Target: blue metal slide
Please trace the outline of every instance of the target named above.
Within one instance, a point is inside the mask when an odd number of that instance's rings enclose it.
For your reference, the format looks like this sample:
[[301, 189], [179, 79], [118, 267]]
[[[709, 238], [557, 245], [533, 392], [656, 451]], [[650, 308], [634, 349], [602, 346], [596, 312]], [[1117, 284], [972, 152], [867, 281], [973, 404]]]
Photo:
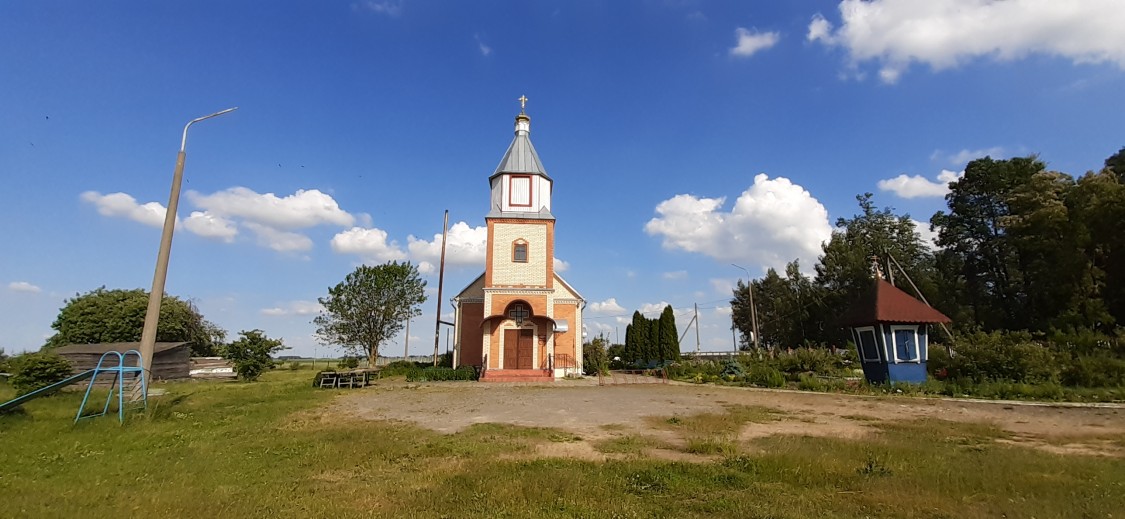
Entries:
[[51, 394], [66, 386], [91, 378], [94, 374], [96, 370], [93, 369], [81, 372], [63, 380], [50, 385], [20, 396], [7, 402], [0, 404], [0, 413], [13, 409], [30, 400]]

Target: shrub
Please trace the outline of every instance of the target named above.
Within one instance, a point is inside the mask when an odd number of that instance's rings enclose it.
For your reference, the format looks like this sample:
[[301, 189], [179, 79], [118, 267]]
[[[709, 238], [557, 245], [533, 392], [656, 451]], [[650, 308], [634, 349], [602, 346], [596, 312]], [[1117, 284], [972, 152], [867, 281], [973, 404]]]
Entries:
[[786, 383], [784, 375], [778, 369], [768, 366], [752, 366], [748, 379], [752, 383], [759, 386], [774, 388], [784, 387]]
[[359, 366], [359, 361], [357, 357], [351, 356], [346, 356], [341, 358], [337, 365], [339, 368], [346, 369], [355, 369]]
[[265, 370], [274, 368], [273, 353], [286, 349], [281, 340], [268, 338], [261, 329], [239, 332], [240, 338], [226, 347], [224, 357], [232, 363], [235, 371], [243, 381], [255, 381]]
[[798, 381], [798, 389], [806, 391], [825, 391], [825, 385], [822, 380], [815, 376], [802, 374]]
[[415, 369], [406, 373], [406, 381], [447, 381], [470, 380], [477, 380], [476, 370], [470, 366], [463, 366], [455, 369], [446, 367], [435, 367], [431, 366], [423, 369]]
[[420, 371], [426, 367], [426, 365], [404, 360], [392, 362], [383, 367], [380, 373], [380, 377], [389, 377], [403, 375], [408, 375], [408, 380], [410, 374], [417, 371]]
[[968, 379], [975, 382], [994, 381], [1005, 381], [1021, 383], [1032, 383], [1055, 382], [1059, 377], [1059, 368], [1054, 354], [1050, 349], [1032, 341], [1029, 334], [1023, 332], [995, 333], [988, 334], [978, 332], [957, 342], [955, 348], [955, 356], [949, 360], [948, 373], [951, 377]]
[[1125, 386], [1125, 359], [1114, 358], [1108, 355], [1091, 356], [1081, 355], [1062, 368], [1061, 379], [1064, 384], [1069, 386], [1090, 387], [1120, 387]]
[[609, 367], [609, 359], [606, 350], [606, 340], [598, 338], [583, 345], [583, 373], [588, 376], [593, 376], [606, 373]]
[[72, 372], [72, 367], [69, 361], [56, 354], [47, 352], [21, 354], [11, 359], [10, 364], [12, 371], [10, 382], [17, 394], [22, 395], [56, 383], [70, 376]]
[[806, 372], [820, 374], [831, 374], [836, 368], [841, 359], [824, 348], [799, 348], [791, 354], [783, 353], [779, 355], [778, 360], [781, 371], [792, 373]]

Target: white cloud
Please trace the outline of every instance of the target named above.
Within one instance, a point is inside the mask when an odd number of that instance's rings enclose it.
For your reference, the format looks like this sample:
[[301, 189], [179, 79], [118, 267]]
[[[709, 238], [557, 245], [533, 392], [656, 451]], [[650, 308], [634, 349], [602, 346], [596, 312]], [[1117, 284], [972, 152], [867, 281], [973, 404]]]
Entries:
[[725, 316], [729, 317], [733, 312], [731, 306], [719, 306], [714, 309], [714, 313], [719, 316]]
[[143, 204], [138, 204], [135, 198], [123, 192], [112, 193], [104, 195], [96, 191], [85, 191], [80, 196], [81, 200], [93, 204], [100, 215], [114, 217], [123, 217], [153, 227], [162, 227], [166, 216], [165, 206], [156, 202], [150, 202]]
[[803, 188], [782, 177], [771, 179], [763, 173], [754, 178], [754, 184], [739, 196], [730, 212], [723, 211], [724, 198], [704, 198], [683, 194], [661, 202], [654, 209], [659, 214], [645, 225], [646, 233], [663, 238], [662, 246], [666, 249], [700, 253], [721, 261], [780, 268], [796, 258], [803, 264], [814, 264], [821, 251], [821, 244], [832, 236], [826, 208]]
[[932, 250], [937, 250], [936, 241], [938, 237], [938, 233], [937, 230], [931, 231], [928, 223], [911, 219], [912, 223], [914, 223], [917, 232], [920, 234], [922, 242]]
[[681, 270], [680, 271], [664, 272], [661, 277], [666, 280], [679, 280], [686, 279], [688, 275], [687, 271]]
[[40, 287], [25, 281], [15, 281], [8, 284], [9, 291], [25, 293], [39, 293], [42, 291]]
[[185, 196], [195, 205], [214, 215], [227, 218], [236, 217], [277, 229], [300, 229], [326, 224], [344, 227], [354, 225], [356, 217], [342, 210], [331, 196], [315, 189], [307, 190], [297, 190], [294, 194], [280, 197], [272, 193], [261, 194], [244, 187], [234, 187], [208, 195], [189, 190]]
[[652, 318], [655, 314], [659, 314], [663, 312], [664, 308], [670, 305], [670, 304], [664, 301], [657, 303], [646, 303], [641, 306], [639, 310], [644, 316]]
[[[487, 235], [487, 228], [483, 226], [473, 227], [462, 221], [454, 224], [449, 228], [446, 244], [446, 265], [483, 267], [486, 259]], [[408, 248], [411, 259], [420, 263], [428, 263], [432, 266], [440, 263], [442, 233], [435, 233], [431, 242], [412, 236], [408, 236]]]
[[881, 180], [876, 184], [881, 191], [890, 191], [903, 198], [942, 197], [949, 192], [949, 183], [956, 181], [962, 176], [963, 172], [955, 172], [943, 169], [937, 176], [937, 181], [932, 181], [920, 175], [911, 175], [901, 174], [895, 178]]
[[367, 229], [358, 227], [354, 227], [348, 230], [338, 233], [331, 239], [331, 247], [336, 253], [358, 255], [366, 259], [382, 262], [406, 259], [406, 254], [395, 241], [387, 242], [388, 234], [383, 230], [376, 228]]
[[260, 309], [260, 314], [270, 316], [289, 316], [293, 315], [300, 316], [316, 315], [320, 312], [322, 308], [318, 301], [299, 300], [295, 300], [276, 307]]
[[1056, 0], [842, 0], [839, 4], [842, 25], [837, 29], [821, 15], [814, 15], [808, 27], [807, 40], [846, 49], [852, 66], [869, 61], [878, 62], [882, 81], [893, 84], [910, 64], [916, 62], [926, 64], [935, 70], [955, 67], [971, 60], [984, 57], [1002, 61], [1019, 59], [1032, 54], [1058, 56], [1076, 63], [1096, 63], [1109, 62], [1125, 69], [1125, 32], [1119, 29], [1125, 25], [1125, 12], [1119, 0], [1060, 1]]
[[311, 250], [313, 246], [312, 240], [306, 236], [298, 233], [279, 230], [271, 227], [253, 222], [243, 222], [243, 226], [252, 231], [257, 237], [257, 243], [262, 246], [272, 249], [279, 252], [294, 252]]
[[553, 263], [554, 271], [557, 273], [561, 273], [566, 271], [570, 268], [570, 264], [564, 260], [559, 258], [555, 257]]
[[[948, 155], [946, 158], [951, 165], [964, 167], [970, 161], [988, 156], [991, 157], [999, 157], [1004, 155], [1004, 149], [1001, 147], [992, 147], [990, 148], [973, 150], [963, 149], [956, 153]], [[936, 151], [935, 156], [940, 156]]]
[[194, 211], [183, 222], [183, 227], [187, 230], [197, 235], [207, 238], [217, 239], [227, 243], [233, 242], [235, 237], [238, 233], [237, 227], [233, 221], [206, 212]]
[[485, 44], [478, 35], [474, 34], [474, 38], [478, 46], [480, 52], [482, 56], [489, 56], [492, 52], [492, 48]]
[[626, 312], [625, 308], [618, 304], [615, 298], [610, 298], [601, 302], [594, 302], [589, 304], [587, 308], [591, 312], [597, 314], [618, 314]]
[[364, 10], [393, 17], [399, 16], [402, 11], [402, 4], [401, 0], [366, 0], [368, 1], [355, 2], [351, 4], [353, 10]]
[[737, 41], [736, 46], [729, 49], [729, 53], [733, 56], [744, 57], [749, 57], [760, 51], [767, 49], [775, 45], [779, 40], [780, 36], [778, 32], [768, 32], [762, 33], [750, 30], [742, 27], [738, 27], [735, 32]]

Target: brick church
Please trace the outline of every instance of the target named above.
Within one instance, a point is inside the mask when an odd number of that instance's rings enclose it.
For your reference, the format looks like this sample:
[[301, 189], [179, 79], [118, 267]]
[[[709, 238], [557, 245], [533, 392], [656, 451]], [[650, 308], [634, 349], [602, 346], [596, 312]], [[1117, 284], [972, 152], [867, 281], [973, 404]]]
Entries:
[[453, 298], [455, 309], [455, 363], [481, 367], [483, 381], [550, 380], [581, 371], [584, 298], [554, 270], [555, 218], [551, 211], [552, 183], [530, 140], [530, 118], [525, 111], [526, 97], [521, 97], [521, 110], [515, 120], [515, 136], [495, 171], [490, 177], [490, 209], [486, 216], [487, 246], [485, 272]]

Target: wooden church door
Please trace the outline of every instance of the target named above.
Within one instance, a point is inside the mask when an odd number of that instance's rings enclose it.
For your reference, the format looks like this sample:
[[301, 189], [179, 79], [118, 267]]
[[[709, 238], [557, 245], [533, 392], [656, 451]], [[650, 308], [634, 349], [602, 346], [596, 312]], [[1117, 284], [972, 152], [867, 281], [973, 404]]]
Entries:
[[504, 335], [504, 369], [533, 369], [534, 331], [530, 329], [507, 329]]

